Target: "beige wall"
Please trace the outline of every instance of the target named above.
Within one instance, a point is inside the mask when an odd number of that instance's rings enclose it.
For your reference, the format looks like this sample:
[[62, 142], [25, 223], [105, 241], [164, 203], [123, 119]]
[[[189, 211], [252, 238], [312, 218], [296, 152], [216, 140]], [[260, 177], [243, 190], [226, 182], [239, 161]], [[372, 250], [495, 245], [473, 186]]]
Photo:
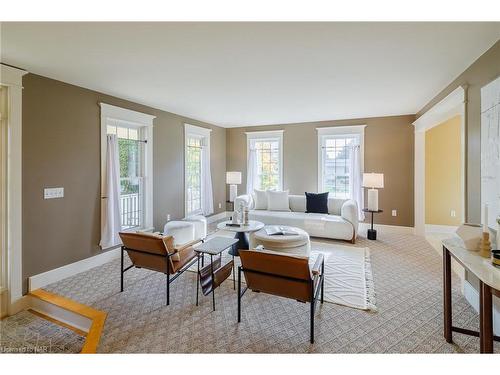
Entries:
[[[224, 182], [226, 153], [226, 129], [195, 121], [187, 118], [32, 74], [27, 74], [23, 80], [23, 278], [46, 271], [92, 256], [101, 252], [98, 246], [100, 235], [100, 113], [98, 102], [103, 102], [158, 116], [154, 121], [154, 225], [158, 230], [163, 228], [167, 214], [172, 214], [172, 219], [184, 217], [184, 139], [183, 126], [184, 122], [211, 128], [211, 158], [214, 189], [214, 206], [216, 213], [224, 210], [217, 207], [220, 201], [224, 209], [225, 195], [225, 186]], [[43, 200], [43, 187], [64, 187], [66, 196], [62, 199]]]
[[466, 220], [470, 222], [480, 222], [480, 190], [480, 93], [481, 87], [488, 83], [500, 75], [500, 40], [485, 53], [417, 113], [417, 119], [460, 85], [468, 85], [467, 94], [466, 143], [466, 169], [465, 173], [466, 177]]
[[[425, 203], [426, 224], [458, 226], [462, 223], [462, 200], [463, 195], [462, 188], [461, 132], [461, 116], [456, 116], [432, 128], [425, 133]], [[456, 217], [451, 217], [451, 210], [455, 211]]]
[[[238, 187], [240, 193], [246, 191], [246, 131], [273, 130], [284, 129], [283, 148], [284, 188], [289, 189], [292, 194], [302, 194], [306, 191], [313, 192], [317, 191], [318, 151], [316, 127], [366, 124], [365, 135], [365, 171], [382, 172], [385, 176], [385, 188], [379, 191], [379, 205], [385, 212], [376, 216], [375, 221], [383, 224], [407, 226], [413, 226], [414, 218], [413, 204], [414, 134], [412, 123], [415, 119], [413, 115], [400, 116], [291, 124], [227, 129], [226, 139], [227, 143], [227, 170], [242, 171], [243, 184]], [[391, 209], [395, 209], [399, 212], [397, 217], [391, 217]]]

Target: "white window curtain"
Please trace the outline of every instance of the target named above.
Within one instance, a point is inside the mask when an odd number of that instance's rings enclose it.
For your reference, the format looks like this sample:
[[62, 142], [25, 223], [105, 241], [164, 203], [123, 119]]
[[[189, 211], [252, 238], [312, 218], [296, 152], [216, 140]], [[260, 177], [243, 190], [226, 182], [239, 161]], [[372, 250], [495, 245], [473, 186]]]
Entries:
[[350, 157], [350, 185], [349, 187], [350, 191], [350, 197], [357, 202], [358, 208], [358, 215], [360, 221], [364, 220], [365, 216], [362, 210], [364, 205], [364, 201], [362, 183], [361, 156], [360, 145], [354, 145], [349, 147]]
[[121, 243], [119, 233], [121, 230], [120, 203], [120, 172], [118, 146], [118, 140], [116, 135], [112, 134], [107, 135], [106, 164], [105, 187], [105, 195], [103, 198], [103, 208], [102, 213], [104, 216], [104, 220], [102, 220], [101, 237], [100, 245], [103, 249], [115, 246]]
[[210, 148], [209, 141], [206, 136], [202, 141], [203, 146], [202, 147], [201, 170], [202, 175], [201, 198], [201, 206], [203, 215], [209, 215], [214, 212], [213, 201], [213, 193], [211, 172], [210, 153]]
[[247, 179], [246, 188], [247, 194], [251, 195], [254, 191], [254, 187], [256, 186], [257, 172], [257, 160], [256, 149], [252, 146], [249, 150], [248, 156], [247, 167]]

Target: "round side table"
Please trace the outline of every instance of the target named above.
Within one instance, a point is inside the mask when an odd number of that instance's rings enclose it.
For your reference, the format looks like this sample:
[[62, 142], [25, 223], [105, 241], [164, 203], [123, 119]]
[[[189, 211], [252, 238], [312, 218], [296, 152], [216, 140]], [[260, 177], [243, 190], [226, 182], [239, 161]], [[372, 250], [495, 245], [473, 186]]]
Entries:
[[225, 225], [231, 223], [231, 221], [227, 221], [219, 223], [216, 227], [220, 230], [225, 230], [235, 232], [235, 238], [239, 240], [229, 251], [229, 254], [233, 256], [239, 256], [239, 249], [249, 249], [249, 245], [247, 235], [247, 233], [258, 231], [264, 227], [264, 223], [258, 221], [250, 220], [248, 225], [232, 226]]
[[370, 240], [376, 240], [377, 238], [377, 232], [373, 227], [374, 214], [377, 213], [381, 213], [384, 211], [382, 210], [370, 210], [366, 208], [361, 211], [368, 213], [371, 213], [371, 229], [368, 229], [367, 234], [367, 238]]

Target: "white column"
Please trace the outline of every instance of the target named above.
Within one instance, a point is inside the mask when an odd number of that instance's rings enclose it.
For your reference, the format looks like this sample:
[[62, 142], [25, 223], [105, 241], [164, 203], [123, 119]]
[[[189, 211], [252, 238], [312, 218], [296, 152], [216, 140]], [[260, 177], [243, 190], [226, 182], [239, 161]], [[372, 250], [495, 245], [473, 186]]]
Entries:
[[415, 130], [415, 159], [414, 174], [415, 172], [414, 181], [414, 206], [415, 214], [414, 219], [415, 235], [425, 236], [425, 131]]
[[20, 311], [23, 307], [22, 272], [22, 76], [29, 72], [4, 65], [0, 65], [0, 83], [8, 87], [9, 110], [8, 117], [8, 127], [7, 192], [7, 271], [8, 277], [7, 284], [9, 299], [8, 314], [10, 315]]

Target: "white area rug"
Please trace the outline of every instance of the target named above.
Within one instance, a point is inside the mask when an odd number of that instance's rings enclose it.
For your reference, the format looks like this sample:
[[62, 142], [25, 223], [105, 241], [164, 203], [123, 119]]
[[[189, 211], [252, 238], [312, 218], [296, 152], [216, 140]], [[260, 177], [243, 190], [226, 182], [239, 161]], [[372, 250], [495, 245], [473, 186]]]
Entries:
[[319, 253], [324, 254], [325, 264], [325, 286], [324, 297], [325, 301], [334, 303], [358, 309], [376, 311], [375, 291], [372, 274], [369, 248], [365, 247], [361, 248], [339, 245], [328, 244], [312, 241], [311, 244], [311, 263], [313, 263]]
[[[322, 242], [311, 240], [311, 251], [310, 264], [313, 265], [319, 252], [324, 255], [325, 263], [325, 280], [324, 301], [363, 310], [367, 310], [376, 311], [376, 305], [375, 292], [372, 273], [369, 248], [365, 247], [354, 247]], [[229, 237], [233, 237], [234, 233], [228, 231], [220, 230], [208, 236], [208, 238], [218, 236]], [[223, 263], [230, 261], [232, 257], [225, 251], [222, 257]], [[235, 258], [236, 268], [241, 264], [239, 258]], [[196, 265], [189, 270], [196, 271]], [[233, 279], [233, 274], [228, 278]]]

